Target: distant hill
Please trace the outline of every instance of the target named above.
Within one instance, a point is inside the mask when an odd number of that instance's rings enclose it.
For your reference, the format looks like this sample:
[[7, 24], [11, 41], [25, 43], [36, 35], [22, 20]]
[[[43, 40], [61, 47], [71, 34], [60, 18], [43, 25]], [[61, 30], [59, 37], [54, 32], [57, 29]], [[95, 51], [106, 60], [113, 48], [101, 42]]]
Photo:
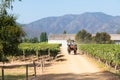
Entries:
[[79, 30], [84, 29], [91, 33], [102, 32], [112, 33], [116, 33], [118, 29], [119, 31], [120, 29], [120, 16], [113, 16], [109, 15], [99, 12], [89, 13], [91, 12], [87, 12], [82, 14], [76, 15], [71, 15], [73, 14], [67, 15], [56, 17], [49, 17], [38, 20], [33, 22], [29, 24], [24, 25], [23, 30], [27, 33], [28, 37], [37, 37], [39, 36], [41, 32], [47, 32], [47, 34], [59, 34], [63, 33], [64, 30], [66, 30], [68, 34], [74, 34], [78, 32]]

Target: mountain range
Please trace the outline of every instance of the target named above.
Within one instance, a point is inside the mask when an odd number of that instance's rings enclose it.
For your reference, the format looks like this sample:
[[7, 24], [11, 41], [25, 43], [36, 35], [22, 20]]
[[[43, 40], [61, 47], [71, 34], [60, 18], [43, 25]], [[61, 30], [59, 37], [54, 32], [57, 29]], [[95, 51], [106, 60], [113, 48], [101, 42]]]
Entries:
[[25, 25], [24, 24], [23, 29], [26, 33], [28, 37], [39, 37], [41, 32], [47, 32], [48, 36], [50, 34], [62, 34], [65, 30], [67, 33], [68, 34], [75, 34], [79, 31], [83, 29], [84, 29], [88, 32], [93, 34], [97, 32], [106, 32], [112, 34], [117, 33], [115, 32], [120, 31], [120, 16], [114, 16], [110, 15], [100, 12], [85, 12], [87, 13], [79, 14], [69, 14], [61, 16], [55, 17], [49, 17], [43, 18]]

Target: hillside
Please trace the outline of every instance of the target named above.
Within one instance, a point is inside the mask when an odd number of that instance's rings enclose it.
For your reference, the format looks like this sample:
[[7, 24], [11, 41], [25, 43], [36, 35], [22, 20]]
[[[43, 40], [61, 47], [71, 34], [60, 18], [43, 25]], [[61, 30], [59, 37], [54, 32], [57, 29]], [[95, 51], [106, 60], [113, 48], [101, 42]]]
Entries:
[[27, 34], [29, 38], [30, 37], [37, 37], [39, 36], [41, 32], [47, 32], [47, 34], [58, 34], [63, 33], [64, 30], [66, 30], [68, 34], [74, 34], [78, 32], [79, 30], [84, 29], [91, 33], [102, 32], [112, 33], [116, 33], [118, 29], [119, 31], [120, 29], [120, 16], [113, 16], [109, 15], [99, 12], [89, 13], [91, 12], [87, 12], [82, 14], [76, 15], [71, 15], [73, 14], [67, 15], [56, 17], [49, 17], [41, 19], [25, 25], [23, 28]]

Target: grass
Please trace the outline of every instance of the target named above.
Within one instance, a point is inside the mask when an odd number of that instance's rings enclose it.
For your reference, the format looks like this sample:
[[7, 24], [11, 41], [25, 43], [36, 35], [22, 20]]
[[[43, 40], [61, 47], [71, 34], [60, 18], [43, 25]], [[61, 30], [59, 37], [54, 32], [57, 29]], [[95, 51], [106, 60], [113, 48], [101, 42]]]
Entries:
[[[22, 66], [23, 67], [14, 68], [8, 69], [4, 69], [4, 74], [5, 80], [24, 80], [26, 77], [26, 68]], [[28, 76], [33, 76], [34, 72], [34, 68], [33, 67], [29, 67], [28, 70]], [[2, 79], [2, 76], [1, 78], [2, 74], [0, 70], [0, 80]]]
[[[25, 77], [25, 68], [14, 68], [12, 69], [4, 69], [4, 74], [5, 80], [23, 80]], [[0, 75], [2, 76], [2, 73], [0, 71]], [[0, 77], [0, 78], [1, 78], [1, 77]]]
[[[10, 61], [10, 62], [3, 64], [6, 65], [14, 65], [21, 64], [21, 66], [22, 67], [16, 67], [8, 68], [4, 69], [4, 74], [5, 80], [24, 80], [26, 77], [26, 67], [24, 66], [22, 66], [22, 64], [26, 63], [30, 63], [34, 61], [32, 60], [37, 60], [37, 57], [32, 55], [31, 56], [27, 56], [24, 60], [23, 57], [24, 56], [15, 57], [11, 57], [13, 56], [8, 57]], [[28, 76], [31, 77], [34, 75], [34, 67], [30, 67], [29, 65], [28, 70]], [[37, 69], [37, 75], [40, 75], [41, 74], [41, 70], [40, 66], [35, 68]], [[0, 69], [0, 80], [2, 80], [2, 76], [1, 78], [2, 74], [2, 72]], [[0, 65], [3, 65], [1, 61]]]

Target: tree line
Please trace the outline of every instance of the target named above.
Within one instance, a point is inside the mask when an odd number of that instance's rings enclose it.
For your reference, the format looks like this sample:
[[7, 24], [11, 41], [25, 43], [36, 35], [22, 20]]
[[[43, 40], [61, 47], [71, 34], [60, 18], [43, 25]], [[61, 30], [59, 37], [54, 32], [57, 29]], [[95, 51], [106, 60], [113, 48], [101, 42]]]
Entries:
[[89, 33], [85, 30], [84, 29], [79, 31], [78, 32], [75, 37], [76, 42], [81, 43], [90, 43], [103, 44], [110, 44], [115, 42], [111, 40], [111, 37], [108, 33], [104, 32], [97, 32], [97, 33], [93, 35]]
[[46, 32], [41, 32], [39, 39], [38, 37], [29, 38], [25, 37], [22, 39], [22, 42], [33, 43], [43, 42], [47, 42], [48, 41], [48, 37]]

